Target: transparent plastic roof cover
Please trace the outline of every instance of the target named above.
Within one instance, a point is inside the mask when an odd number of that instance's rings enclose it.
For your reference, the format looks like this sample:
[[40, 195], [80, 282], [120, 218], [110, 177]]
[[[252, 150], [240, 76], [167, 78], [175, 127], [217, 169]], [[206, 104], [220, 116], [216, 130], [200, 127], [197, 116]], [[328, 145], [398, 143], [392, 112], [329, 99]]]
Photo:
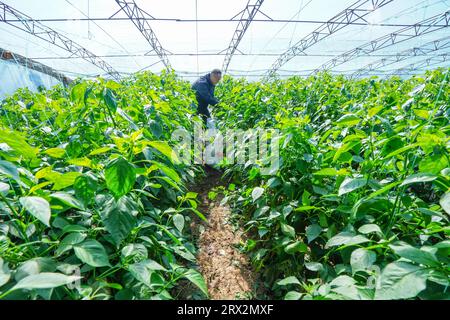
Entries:
[[[254, 80], [266, 75], [280, 56], [319, 27], [344, 10], [359, 2], [368, 7], [384, 1], [328, 0], [226, 0], [134, 0], [137, 6], [149, 14], [147, 21], [165, 52], [172, 68], [181, 76], [191, 79], [212, 69], [222, 67], [228, 47], [239, 24], [240, 13], [248, 5], [263, 2], [240, 41], [228, 67], [229, 74]], [[148, 42], [115, 0], [1, 0], [0, 4], [5, 4], [69, 38], [105, 61], [120, 74], [125, 75], [144, 70], [158, 72], [164, 69], [164, 64]], [[449, 40], [450, 0], [392, 0], [352, 24], [340, 26], [339, 30], [307, 48], [303, 53], [292, 58], [277, 69], [279, 76], [306, 75], [310, 74], [337, 56], [384, 36], [439, 15], [447, 14], [445, 19], [436, 25], [429, 26], [426, 33], [398, 42], [386, 45], [372, 52], [361, 54], [330, 69], [334, 73], [351, 74], [363, 67], [409, 49], [418, 48], [435, 40]], [[7, 14], [3, 21], [0, 16], [0, 47], [40, 62], [71, 77], [104, 75], [105, 71], [97, 66], [31, 34], [16, 27], [22, 23]], [[369, 74], [388, 74], [407, 66], [415, 66], [413, 73], [422, 73], [425, 69], [450, 66], [446, 55], [450, 45], [377, 68]], [[427, 64], [420, 63], [425, 59], [436, 58]]]

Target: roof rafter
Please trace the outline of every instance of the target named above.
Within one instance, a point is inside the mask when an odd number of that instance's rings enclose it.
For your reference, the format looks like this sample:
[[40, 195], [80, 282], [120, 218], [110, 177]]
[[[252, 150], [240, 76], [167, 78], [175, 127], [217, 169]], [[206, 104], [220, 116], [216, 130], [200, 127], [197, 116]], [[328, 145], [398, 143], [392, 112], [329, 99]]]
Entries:
[[[74, 56], [80, 57], [87, 61], [104, 70], [116, 80], [120, 80], [120, 74], [109, 64], [88, 50], [67, 37], [41, 23], [34, 20], [25, 14], [0, 1], [0, 21], [8, 24], [16, 28], [29, 33], [37, 37], [71, 53]], [[20, 23], [13, 23], [8, 21], [10, 17], [17, 19]]]
[[229, 65], [234, 54], [238, 46], [250, 24], [255, 16], [259, 11], [260, 7], [265, 0], [256, 0], [254, 4], [249, 4], [254, 0], [249, 0], [245, 8], [240, 12], [241, 16], [239, 20], [238, 25], [234, 33], [231, 41], [226, 51], [226, 56], [225, 56], [222, 69], [224, 73], [226, 73]]
[[376, 10], [392, 2], [394, 0], [359, 0], [323, 24], [292, 46], [275, 61], [267, 75], [272, 77], [280, 67], [296, 56], [301, 55], [306, 55], [305, 50], [327, 37], [342, 29], [356, 21], [361, 20], [369, 24], [364, 18], [366, 16]]
[[138, 29], [145, 38], [152, 48], [157, 54], [161, 61], [162, 61], [166, 68], [171, 68], [170, 63], [165, 51], [156, 36], [148, 21], [147, 17], [154, 18], [146, 12], [140, 8], [138, 6], [134, 0], [115, 0], [116, 2], [126, 14], [128, 17]]
[[450, 48], [450, 36], [429, 42], [421, 46], [408, 49], [398, 53], [394, 56], [381, 59], [371, 63], [361, 68], [352, 74], [352, 78], [360, 77], [367, 75], [372, 72], [384, 67], [413, 57], [420, 56], [424, 56], [436, 51], [443, 49]]
[[440, 54], [433, 57], [428, 58], [424, 60], [410, 64], [401, 68], [395, 70], [387, 75], [387, 77], [393, 76], [396, 75], [402, 75], [409, 74], [422, 68], [426, 68], [433, 65], [442, 63], [448, 61], [450, 61], [450, 54], [448, 53], [443, 53], [445, 54]]
[[419, 36], [437, 31], [450, 26], [450, 10], [443, 13], [421, 21], [409, 27], [403, 28], [399, 30], [378, 38], [344, 53], [332, 59], [316, 69], [313, 73], [326, 70], [330, 70], [335, 67], [358, 57], [364, 54], [369, 54], [376, 51], [396, 44]]

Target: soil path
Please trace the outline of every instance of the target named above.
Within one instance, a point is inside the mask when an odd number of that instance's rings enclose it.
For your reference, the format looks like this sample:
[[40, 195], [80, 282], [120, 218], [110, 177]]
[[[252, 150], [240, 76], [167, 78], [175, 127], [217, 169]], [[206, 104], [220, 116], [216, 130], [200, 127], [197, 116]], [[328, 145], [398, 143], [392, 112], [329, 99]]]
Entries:
[[207, 284], [210, 299], [223, 299], [227, 300], [240, 299], [250, 299], [255, 297], [255, 286], [256, 280], [247, 256], [239, 251], [236, 247], [236, 245], [245, 241], [241, 230], [235, 228], [230, 222], [231, 211], [227, 205], [221, 205], [222, 196], [218, 196], [213, 201], [208, 198], [208, 194], [213, 188], [224, 184], [221, 180], [221, 173], [211, 168], [206, 167], [207, 176], [200, 183], [196, 185], [193, 191], [197, 192], [199, 201], [199, 211], [205, 214], [208, 222], [206, 223], [198, 219], [193, 222], [191, 226], [198, 241], [198, 245], [199, 249], [197, 257], [200, 270]]

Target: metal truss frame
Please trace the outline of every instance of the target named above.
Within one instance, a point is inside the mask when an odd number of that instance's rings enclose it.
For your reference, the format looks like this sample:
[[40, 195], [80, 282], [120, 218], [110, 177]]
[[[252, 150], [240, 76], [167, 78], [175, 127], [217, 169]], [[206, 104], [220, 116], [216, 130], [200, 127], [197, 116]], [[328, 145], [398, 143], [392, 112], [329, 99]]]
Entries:
[[339, 65], [343, 64], [364, 54], [370, 54], [376, 51], [419, 36], [440, 30], [449, 26], [450, 22], [450, 10], [443, 13], [424, 20], [413, 25], [388, 34], [353, 49], [336, 57], [322, 65], [313, 72], [314, 73], [321, 71], [330, 70]]
[[119, 11], [124, 11], [125, 13], [145, 38], [152, 48], [157, 54], [161, 61], [162, 61], [166, 68], [171, 68], [170, 63], [165, 51], [162, 46], [155, 34], [148, 21], [147, 17], [154, 18], [139, 7], [134, 0], [115, 0], [122, 10]]
[[238, 25], [234, 33], [231, 41], [227, 49], [222, 68], [222, 72], [226, 73], [229, 65], [234, 54], [238, 46], [250, 24], [258, 12], [260, 7], [265, 0], [258, 0], [253, 4], [249, 3], [253, 0], [249, 0], [245, 8], [239, 13], [235, 17], [240, 14], [242, 15], [239, 20]]
[[390, 72], [387, 76], [388, 77], [396, 75], [408, 75], [415, 71], [419, 70], [422, 68], [426, 68], [433, 65], [442, 63], [448, 61], [450, 61], [450, 54], [448, 53], [444, 53], [426, 59], [418, 62], [413, 63], [393, 71], [394, 72]]
[[[74, 56], [80, 57], [89, 62], [104, 70], [112, 77], [117, 80], [120, 80], [120, 75], [111, 65], [88, 50], [67, 37], [48, 27], [41, 23], [34, 20], [30, 17], [23, 13], [0, 1], [0, 22], [4, 22], [16, 28], [33, 35], [56, 46], [69, 52]], [[21, 24], [13, 23], [8, 21], [9, 16], [18, 20]]]
[[[365, 18], [370, 13], [388, 4], [394, 0], [358, 0], [328, 21], [304, 20], [279, 20], [273, 19], [259, 10], [265, 0], [248, 0], [246, 7], [232, 18], [228, 19], [206, 19], [194, 20], [190, 19], [156, 18], [140, 8], [134, 0], [114, 0], [121, 7], [115, 14], [108, 18], [85, 18], [73, 20], [131, 20], [152, 47], [151, 51], [142, 56], [157, 56], [167, 68], [171, 68], [168, 56], [187, 55], [224, 55], [222, 70], [227, 74], [232, 58], [237, 55], [262, 56], [276, 56], [277, 59], [267, 71], [263, 70], [265, 78], [276, 75], [277, 71], [281, 72], [281, 66], [296, 56], [309, 56], [305, 50], [347, 26], [352, 25], [369, 25]], [[359, 57], [381, 57], [383, 58], [364, 66], [353, 73], [348, 73], [352, 78], [375, 74], [387, 74], [393, 70], [380, 70], [386, 66], [397, 63], [416, 56], [428, 56], [425, 60], [408, 65], [391, 73], [409, 74], [420, 68], [448, 61], [448, 54], [431, 55], [439, 50], [450, 48], [450, 36], [445, 37], [398, 53], [386, 54], [376, 54], [375, 51], [427, 34], [449, 27], [450, 23], [450, 9], [443, 13], [414, 24], [372, 24], [381, 26], [400, 27], [402, 28], [339, 55], [310, 55], [314, 56], [325, 56], [331, 59], [307, 75], [324, 70], [330, 70], [346, 62]], [[220, 21], [238, 22], [229, 46], [224, 50], [216, 54], [212, 53], [201, 54], [181, 53], [173, 53], [164, 49], [149, 24], [153, 20], [173, 21], [182, 22], [203, 22]], [[34, 19], [23, 13], [0, 1], [0, 21], [26, 32], [69, 52], [70, 56], [54, 58], [75, 59], [83, 59], [106, 71], [108, 75], [117, 80], [121, 79], [121, 74], [101, 58], [110, 56], [96, 55], [72, 40], [42, 23], [46, 21], [68, 21], [73, 19]], [[265, 22], [290, 22], [319, 23], [319, 27], [299, 41], [282, 54], [255, 53], [247, 54], [237, 49], [251, 23], [256, 21]], [[37, 61], [41, 58], [27, 58], [0, 48], [0, 59], [7, 60], [13, 57], [16, 62], [29, 68], [49, 75], [58, 79], [68, 79], [65, 75]], [[258, 12], [265, 16], [264, 19], [254, 19]], [[127, 17], [114, 17], [119, 13], [123, 11]], [[129, 54], [120, 56], [134, 56]], [[52, 59], [48, 57], [41, 59]]]
[[360, 0], [345, 9], [325, 23], [320, 26], [295, 44], [279, 57], [273, 64], [270, 71], [268, 72], [267, 76], [274, 76], [277, 70], [286, 63], [296, 56], [303, 55], [307, 55], [304, 51], [315, 44], [358, 20], [364, 21], [369, 24], [364, 18], [366, 16], [376, 10], [392, 2], [394, 0]]
[[371, 63], [361, 68], [351, 75], [352, 78], [362, 77], [389, 65], [400, 62], [407, 59], [418, 56], [425, 56], [436, 51], [444, 49], [450, 48], [450, 36], [436, 40], [432, 41], [418, 47], [402, 51], [391, 57], [381, 59]]

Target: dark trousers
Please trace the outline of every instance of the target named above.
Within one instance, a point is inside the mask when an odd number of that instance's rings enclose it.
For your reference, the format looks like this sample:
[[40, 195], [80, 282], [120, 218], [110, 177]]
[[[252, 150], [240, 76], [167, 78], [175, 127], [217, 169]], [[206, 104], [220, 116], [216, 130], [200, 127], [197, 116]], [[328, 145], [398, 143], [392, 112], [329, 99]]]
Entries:
[[201, 117], [203, 121], [203, 122], [205, 128], [207, 124], [207, 120], [209, 117], [208, 115], [199, 111], [199, 112], [196, 113]]

